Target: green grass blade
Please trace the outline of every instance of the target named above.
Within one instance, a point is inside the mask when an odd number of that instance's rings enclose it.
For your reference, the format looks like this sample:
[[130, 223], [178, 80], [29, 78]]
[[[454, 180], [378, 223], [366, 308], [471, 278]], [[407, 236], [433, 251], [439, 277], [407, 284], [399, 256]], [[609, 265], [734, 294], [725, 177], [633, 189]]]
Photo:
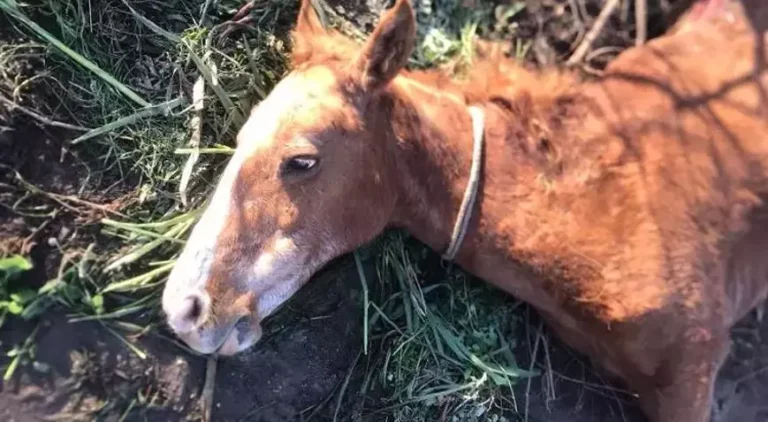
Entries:
[[174, 151], [175, 154], [192, 154], [196, 153], [203, 154], [218, 154], [231, 155], [235, 153], [235, 149], [230, 147], [212, 147], [207, 148], [179, 148]]
[[169, 228], [185, 222], [189, 222], [189, 220], [196, 220], [199, 215], [202, 211], [202, 207], [194, 210], [184, 213], [166, 220], [148, 223], [129, 223], [119, 222], [108, 218], [102, 219], [102, 224], [108, 225], [114, 227], [128, 231], [132, 230], [133, 228], [144, 229], [151, 229], [160, 230]]
[[170, 272], [173, 268], [176, 262], [171, 262], [137, 276], [122, 281], [116, 282], [110, 284], [102, 290], [102, 293], [115, 292], [126, 292], [135, 291], [142, 288], [150, 287], [151, 282], [161, 275]]
[[106, 224], [117, 228], [121, 228], [124, 230], [138, 235], [145, 236], [155, 239], [160, 239], [181, 245], [185, 244], [185, 241], [179, 239], [171, 236], [169, 236], [140, 228], [138, 227], [131, 227], [126, 225], [114, 224]]
[[104, 328], [113, 335], [117, 338], [131, 350], [135, 354], [141, 359], [144, 360], [147, 358], [147, 354], [116, 331], [104, 324]]
[[[107, 272], [111, 271], [125, 265], [132, 263], [161, 245], [166, 242], [165, 238], [157, 238], [149, 242], [135, 248], [128, 253], [117, 259], [105, 267], [104, 271]], [[193, 222], [189, 222], [183, 223], [170, 229], [165, 233], [165, 237], [174, 237], [178, 236], [184, 232], [191, 226]]]
[[243, 125], [245, 123], [245, 119], [238, 108], [237, 108], [221, 85], [214, 69], [205, 64], [203, 60], [195, 53], [192, 47], [186, 42], [182, 43], [187, 47], [192, 60], [205, 79], [207, 84], [211, 87], [219, 100], [225, 108], [231, 115], [234, 122], [238, 127]]
[[75, 62], [94, 73], [100, 78], [130, 99], [143, 107], [148, 107], [152, 105], [137, 94], [94, 63], [67, 46], [46, 30], [30, 19], [19, 10], [15, 1], [7, 0], [0, 0], [0, 9], [34, 31], [37, 35], [50, 43]]
[[183, 104], [185, 100], [182, 96], [178, 98], [159, 104], [141, 109], [135, 113], [118, 119], [101, 127], [93, 129], [69, 142], [74, 145], [103, 134], [108, 133], [119, 128], [133, 124], [143, 119], [157, 115], [169, 113], [173, 109]]
[[364, 348], [364, 354], [368, 355], [369, 332], [369, 296], [367, 279], [365, 275], [359, 255], [356, 250], [353, 255], [360, 280], [362, 285], [363, 293], [363, 309], [364, 315], [363, 320], [364, 336], [363, 340]]
[[136, 11], [127, 1], [123, 0], [123, 4], [129, 9], [136, 19], [137, 19], [151, 30], [157, 34], [162, 36], [173, 43], [178, 45], [182, 41], [180, 37], [164, 29], [159, 26]]

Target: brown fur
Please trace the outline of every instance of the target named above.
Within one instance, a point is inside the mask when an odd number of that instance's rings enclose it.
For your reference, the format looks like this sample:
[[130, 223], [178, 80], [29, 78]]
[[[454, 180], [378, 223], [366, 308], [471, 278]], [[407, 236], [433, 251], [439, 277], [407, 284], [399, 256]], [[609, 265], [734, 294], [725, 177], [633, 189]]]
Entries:
[[[469, 103], [484, 109], [486, 144], [482, 182], [471, 226], [457, 259], [462, 267], [536, 307], [561, 338], [625, 381], [637, 393], [649, 418], [654, 422], [708, 421], [714, 378], [729, 349], [729, 328], [768, 294], [768, 104], [765, 43], [768, 8], [756, 0], [733, 4], [689, 16], [670, 34], [618, 56], [599, 82], [584, 82], [565, 71], [530, 71], [494, 52], [482, 55], [463, 78], [453, 79], [438, 71], [397, 73], [413, 42], [413, 15], [407, 0], [398, 0], [363, 48], [323, 29], [304, 0], [295, 35], [294, 63], [296, 75], [335, 75], [327, 93], [335, 102], [323, 102], [281, 127], [276, 145], [243, 168], [241, 201], [258, 200], [262, 207], [230, 223], [221, 262], [242, 261], [276, 229], [315, 234], [302, 236], [307, 251], [333, 241], [341, 255], [379, 234], [386, 225], [403, 227], [435, 250], [442, 251], [447, 245], [468, 178], [472, 145]], [[284, 182], [270, 176], [283, 158], [281, 144], [310, 133], [329, 164], [320, 171], [330, 175], [301, 182]], [[214, 304], [226, 304], [247, 293], [226, 278], [227, 268], [220, 266], [216, 281], [206, 286]]]

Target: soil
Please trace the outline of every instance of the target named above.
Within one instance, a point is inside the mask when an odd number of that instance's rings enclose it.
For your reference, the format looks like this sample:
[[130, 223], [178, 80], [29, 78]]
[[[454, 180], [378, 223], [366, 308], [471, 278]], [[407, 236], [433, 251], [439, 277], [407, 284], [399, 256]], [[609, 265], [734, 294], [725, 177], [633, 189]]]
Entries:
[[[49, 368], [42, 373], [32, 367], [22, 367], [11, 382], [2, 385], [0, 397], [0, 421], [39, 421], [53, 417], [68, 420], [92, 420], [95, 412], [103, 421], [117, 421], [133, 400], [143, 398], [144, 402], [126, 417], [125, 421], [167, 421], [200, 420], [198, 398], [205, 374], [205, 359], [188, 353], [174, 342], [167, 332], [139, 338], [133, 344], [146, 354], [145, 360], [133, 353], [99, 323], [68, 323], [63, 315], [47, 315], [37, 336], [37, 361]], [[247, 353], [219, 361], [215, 389], [215, 405], [212, 419], [216, 421], [278, 421], [299, 420], [302, 413], [323, 402], [343, 380], [362, 344], [361, 328], [357, 287], [361, 285], [353, 262], [342, 260], [330, 266], [276, 316], [266, 323], [267, 334], [260, 346]], [[0, 331], [3, 344], [21, 343], [35, 326], [31, 323], [13, 321]], [[0, 360], [3, 368], [8, 361]]]
[[[131, 340], [147, 357], [141, 358], [99, 322], [68, 323], [65, 314], [49, 313], [39, 322], [11, 321], [0, 328], [0, 347], [4, 350], [23, 341], [37, 325], [36, 366], [21, 366], [10, 382], [0, 384], [0, 420], [14, 422], [53, 420], [87, 420], [164, 421], [200, 420], [199, 396], [205, 373], [205, 360], [180, 347], [168, 332], [161, 330]], [[360, 281], [352, 258], [342, 257], [322, 271], [265, 325], [266, 337], [251, 351], [219, 361], [213, 412], [213, 421], [264, 421], [333, 420], [336, 404], [327, 402], [351, 374], [346, 390], [351, 404], [363, 380], [359, 367], [350, 373], [362, 349]], [[606, 381], [580, 356], [541, 329], [535, 312], [521, 305], [520, 314], [528, 323], [521, 325], [515, 353], [522, 367], [528, 367], [537, 340], [536, 364], [544, 375], [516, 385], [514, 392], [521, 415], [528, 411], [527, 421], [587, 422], [644, 421], [632, 397], [618, 386]], [[62, 142], [69, 134], [41, 129], [28, 118], [16, 114], [5, 122], [0, 115], [0, 186], [16, 186], [12, 167], [26, 180], [47, 192], [80, 197], [97, 204], [118, 208], [126, 192], [107, 177], [92, 177], [74, 151], [67, 150]], [[733, 351], [716, 385], [716, 422], [768, 422], [768, 319], [761, 319], [754, 313], [733, 330]], [[63, 212], [43, 227], [34, 217], [20, 217], [0, 207], [0, 251], [29, 252], [37, 265], [24, 281], [36, 286], [56, 275], [61, 257], [57, 244], [100, 242], [97, 223], [105, 212], [79, 206], [76, 211]], [[519, 28], [532, 30], [532, 37], [545, 37], [537, 57], [540, 63], [559, 60], [563, 47], [552, 39], [564, 38], [569, 22], [547, 14], [544, 25], [531, 15], [520, 17]], [[328, 1], [337, 12], [368, 32], [386, 0], [352, 1]], [[342, 405], [339, 420], [359, 419], [360, 407]], [[626, 37], [608, 32], [597, 43], [626, 45]], [[364, 268], [374, 276], [373, 258], [364, 259]], [[553, 10], [554, 1], [536, 1], [539, 6]], [[0, 191], [0, 195], [20, 195], [16, 190]], [[2, 354], [0, 369], [9, 362]], [[377, 421], [372, 415], [364, 420]]]

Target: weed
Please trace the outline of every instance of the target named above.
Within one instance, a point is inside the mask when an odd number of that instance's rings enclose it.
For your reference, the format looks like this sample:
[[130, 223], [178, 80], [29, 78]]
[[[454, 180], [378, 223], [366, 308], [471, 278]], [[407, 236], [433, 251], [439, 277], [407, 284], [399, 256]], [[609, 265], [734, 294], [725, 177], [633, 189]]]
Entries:
[[27, 259], [18, 255], [12, 256], [0, 259], [0, 326], [2, 326], [6, 318], [7, 314], [18, 315], [22, 315], [27, 305], [35, 299], [36, 294], [33, 290], [20, 286], [12, 286], [11, 283], [22, 273], [32, 269], [32, 263]]
[[455, 269], [431, 268], [434, 280], [424, 285], [426, 247], [396, 232], [383, 242], [379, 263], [379, 280], [387, 291], [382, 293], [379, 303], [371, 302], [372, 313], [368, 321], [372, 338], [383, 341], [382, 358], [369, 367], [370, 374], [387, 393], [374, 413], [387, 415], [394, 420], [434, 420], [436, 414], [450, 408], [450, 415], [465, 412], [494, 412], [517, 408], [512, 388], [519, 380], [538, 374], [518, 367], [513, 352], [517, 302]]

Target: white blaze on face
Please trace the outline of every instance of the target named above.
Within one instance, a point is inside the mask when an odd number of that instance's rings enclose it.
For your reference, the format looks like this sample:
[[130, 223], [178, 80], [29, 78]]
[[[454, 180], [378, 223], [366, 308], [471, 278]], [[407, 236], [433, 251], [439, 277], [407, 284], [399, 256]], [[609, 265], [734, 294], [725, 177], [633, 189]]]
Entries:
[[[243, 204], [232, 204], [233, 192], [236, 181], [244, 163], [254, 155], [271, 147], [281, 123], [303, 105], [307, 104], [308, 95], [307, 86], [300, 75], [289, 75], [276, 86], [267, 98], [255, 108], [238, 134], [238, 146], [224, 171], [207, 208], [188, 239], [184, 249], [169, 277], [163, 295], [162, 304], [172, 328], [179, 332], [188, 332], [196, 328], [183, 318], [184, 299], [192, 295], [205, 296], [205, 288], [210, 276], [218, 241], [230, 215], [230, 207]], [[258, 311], [260, 318], [268, 315], [297, 290], [304, 273], [288, 264], [302, 261], [296, 254], [295, 241], [279, 233], [264, 233], [264, 239], [271, 243], [262, 248], [262, 253], [249, 262], [243, 261], [242, 274], [247, 274], [247, 288], [259, 296]], [[266, 283], [276, 286], [270, 290]]]
[[260, 292], [257, 303], [257, 311], [259, 318], [264, 318], [269, 315], [295, 292], [300, 286], [303, 273], [301, 269], [302, 255], [291, 238], [278, 231], [255, 261], [251, 272], [252, 276], [248, 283], [248, 290]]
[[[242, 153], [236, 152], [226, 167], [212, 198], [207, 208], [193, 230], [181, 254], [168, 279], [163, 293], [162, 306], [169, 319], [169, 325], [178, 332], [188, 332], [195, 328], [184, 313], [185, 306], [184, 302], [186, 298], [192, 295], [207, 298], [205, 291], [206, 284], [209, 278], [216, 250], [217, 240], [225, 225], [230, 208], [231, 193], [244, 158]], [[209, 303], [205, 304], [204, 308], [208, 307]]]

